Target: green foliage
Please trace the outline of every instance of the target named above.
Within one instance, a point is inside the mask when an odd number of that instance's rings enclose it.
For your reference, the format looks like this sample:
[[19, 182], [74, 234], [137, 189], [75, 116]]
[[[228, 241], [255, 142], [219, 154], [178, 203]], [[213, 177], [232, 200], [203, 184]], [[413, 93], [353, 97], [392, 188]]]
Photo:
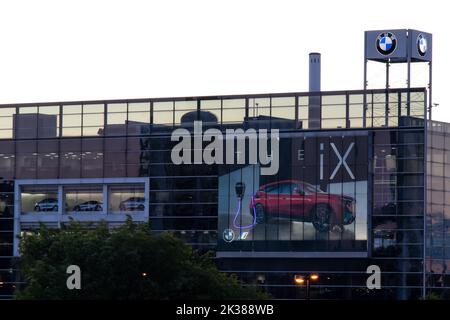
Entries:
[[443, 299], [441, 295], [435, 292], [430, 292], [425, 296], [425, 300], [443, 300]]
[[[269, 296], [252, 286], [242, 286], [236, 277], [227, 275], [218, 271], [215, 265], [211, 254], [200, 255], [170, 233], [151, 234], [149, 224], [135, 224], [129, 219], [125, 225], [110, 231], [104, 223], [92, 229], [78, 222], [73, 222], [59, 230], [51, 229], [41, 226], [39, 232], [24, 236], [21, 240], [19, 267], [23, 277], [27, 284], [24, 289], [16, 294], [16, 299], [265, 299]], [[78, 265], [81, 270], [81, 290], [68, 290], [65, 282], [69, 276], [66, 272], [68, 265]]]

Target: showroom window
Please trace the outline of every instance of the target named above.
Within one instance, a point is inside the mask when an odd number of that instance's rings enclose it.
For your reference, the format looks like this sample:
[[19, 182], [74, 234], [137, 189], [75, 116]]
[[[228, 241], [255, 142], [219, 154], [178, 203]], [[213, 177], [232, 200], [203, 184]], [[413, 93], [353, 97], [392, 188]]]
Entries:
[[144, 211], [146, 206], [144, 190], [144, 185], [120, 185], [118, 186], [110, 186], [108, 191], [109, 201], [109, 212], [121, 212], [140, 211]]
[[102, 186], [98, 185], [89, 185], [85, 186], [72, 186], [64, 188], [65, 208], [65, 212], [82, 212], [103, 211], [103, 197]]
[[22, 188], [21, 199], [21, 205], [22, 213], [35, 212], [42, 212], [49, 211], [58, 212], [58, 194], [56, 186], [26, 186]]
[[148, 213], [148, 203], [149, 199], [148, 180], [141, 178], [132, 178], [134, 179], [122, 178], [118, 181], [115, 177], [110, 179], [70, 179], [62, 180], [50, 179], [41, 184], [34, 184], [35, 180], [18, 180], [16, 192], [20, 192], [20, 198], [21, 204], [20, 209], [22, 214], [33, 213], [40, 213], [49, 211], [60, 214], [73, 214], [82, 213], [86, 214], [131, 213]]

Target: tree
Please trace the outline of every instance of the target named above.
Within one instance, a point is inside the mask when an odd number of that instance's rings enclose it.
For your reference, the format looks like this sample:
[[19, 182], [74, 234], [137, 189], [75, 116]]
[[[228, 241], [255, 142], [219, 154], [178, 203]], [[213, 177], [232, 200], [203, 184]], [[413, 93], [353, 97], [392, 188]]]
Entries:
[[[25, 288], [15, 294], [17, 299], [263, 299], [268, 298], [267, 294], [252, 286], [242, 286], [236, 277], [222, 273], [216, 268], [211, 253], [200, 255], [170, 233], [152, 234], [148, 224], [136, 224], [129, 219], [126, 224], [111, 231], [104, 222], [95, 228], [73, 221], [61, 229], [49, 229], [42, 225], [38, 232], [23, 236], [21, 240], [21, 255], [18, 264], [26, 284]], [[66, 272], [69, 265], [78, 265], [81, 271], [81, 289], [68, 290], [66, 283], [69, 276]]]

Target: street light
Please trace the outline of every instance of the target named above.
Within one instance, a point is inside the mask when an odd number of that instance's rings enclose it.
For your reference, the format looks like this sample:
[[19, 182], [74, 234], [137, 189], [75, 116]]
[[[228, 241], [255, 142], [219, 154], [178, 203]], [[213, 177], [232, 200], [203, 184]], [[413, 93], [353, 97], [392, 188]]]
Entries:
[[311, 274], [310, 277], [311, 280], [315, 281], [319, 279], [319, 275], [314, 273], [315, 274]]
[[309, 300], [310, 298], [310, 282], [312, 281], [316, 281], [319, 279], [319, 275], [316, 273], [311, 273], [306, 275], [294, 275], [294, 283], [299, 286], [304, 284], [306, 281], [306, 300]]
[[305, 280], [304, 276], [300, 275], [295, 275], [294, 277], [294, 281], [296, 285], [303, 285], [305, 281]]

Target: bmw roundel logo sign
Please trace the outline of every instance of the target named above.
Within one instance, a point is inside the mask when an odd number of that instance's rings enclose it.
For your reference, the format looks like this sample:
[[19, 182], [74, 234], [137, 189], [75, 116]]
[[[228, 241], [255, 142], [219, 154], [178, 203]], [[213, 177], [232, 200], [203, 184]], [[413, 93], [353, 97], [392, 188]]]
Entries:
[[394, 34], [390, 32], [384, 32], [379, 35], [376, 39], [376, 47], [378, 52], [383, 55], [388, 55], [392, 54], [395, 50], [397, 46], [397, 40]]
[[427, 40], [423, 34], [419, 34], [418, 38], [417, 39], [417, 49], [420, 56], [425, 56], [425, 55], [427, 51]]
[[234, 240], [235, 236], [234, 231], [231, 229], [225, 229], [223, 232], [223, 237], [224, 241], [228, 242], [232, 242]]

